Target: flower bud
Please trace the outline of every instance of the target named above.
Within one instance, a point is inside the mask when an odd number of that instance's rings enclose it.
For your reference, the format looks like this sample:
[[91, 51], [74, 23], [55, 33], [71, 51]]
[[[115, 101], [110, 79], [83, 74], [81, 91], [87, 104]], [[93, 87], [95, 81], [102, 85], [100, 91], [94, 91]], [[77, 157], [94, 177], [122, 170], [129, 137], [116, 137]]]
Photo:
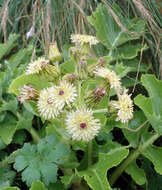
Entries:
[[36, 89], [35, 89], [30, 85], [25, 85], [17, 90], [19, 90], [19, 94], [21, 94], [17, 97], [21, 104], [27, 100], [33, 100], [37, 98], [38, 93]]
[[66, 74], [63, 78], [63, 80], [65, 80], [69, 82], [69, 83], [73, 83], [77, 78], [78, 77], [74, 74]]
[[94, 106], [99, 103], [101, 99], [102, 99], [105, 94], [106, 96], [106, 91], [103, 87], [97, 86], [94, 90], [89, 92], [87, 95], [86, 99], [85, 100], [87, 105], [92, 108]]
[[57, 43], [55, 42], [56, 43], [51, 43], [49, 47], [49, 52], [48, 57], [51, 62], [55, 62], [58, 61], [58, 62], [62, 59], [61, 52], [60, 54], [59, 50], [57, 46]]

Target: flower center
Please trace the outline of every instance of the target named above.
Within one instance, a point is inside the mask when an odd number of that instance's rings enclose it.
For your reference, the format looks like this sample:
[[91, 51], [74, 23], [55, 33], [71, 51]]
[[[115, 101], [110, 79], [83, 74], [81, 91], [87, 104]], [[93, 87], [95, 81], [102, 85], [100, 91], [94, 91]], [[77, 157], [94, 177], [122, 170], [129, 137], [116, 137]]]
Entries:
[[50, 98], [48, 98], [47, 102], [48, 104], [52, 104], [52, 99]]
[[64, 93], [64, 91], [62, 90], [61, 91], [60, 89], [59, 94], [61, 97]]
[[48, 64], [44, 61], [42, 61], [41, 64], [41, 65], [43, 68]]
[[86, 123], [80, 123], [80, 127], [84, 129], [87, 125]]

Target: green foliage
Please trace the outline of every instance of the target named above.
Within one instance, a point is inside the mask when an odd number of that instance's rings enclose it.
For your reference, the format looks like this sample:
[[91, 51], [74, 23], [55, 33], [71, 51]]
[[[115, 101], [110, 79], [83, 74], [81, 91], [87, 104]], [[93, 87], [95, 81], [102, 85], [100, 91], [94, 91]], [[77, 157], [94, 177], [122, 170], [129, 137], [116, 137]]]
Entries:
[[162, 175], [162, 168], [161, 164], [162, 152], [162, 147], [153, 146], [153, 145], [149, 147], [148, 147], [144, 153], [143, 151], [143, 155], [150, 160], [153, 164], [156, 171], [157, 172], [161, 175]]
[[19, 93], [18, 89], [22, 86], [25, 85], [30, 84], [37, 89], [41, 89], [46, 87], [49, 86], [48, 80], [49, 79], [42, 76], [35, 74], [29, 76], [24, 74], [20, 76], [14, 80], [13, 81], [10, 86], [9, 89], [9, 93], [13, 93], [17, 95], [19, 94]]
[[[137, 148], [140, 142], [141, 137], [145, 135], [148, 129], [148, 123], [146, 123], [140, 130], [133, 132], [129, 131], [125, 129], [122, 129], [123, 132], [125, 137], [131, 145], [133, 148]], [[143, 125], [146, 120], [146, 119], [142, 111], [136, 111], [134, 114], [134, 118], [130, 121], [128, 125], [128, 129], [136, 130], [139, 127]]]
[[[120, 13], [120, 18], [125, 28], [131, 32], [135, 32], [136, 34], [137, 35], [132, 35], [127, 32], [122, 31], [118, 24], [116, 23], [114, 19], [108, 11], [105, 5], [99, 4], [101, 5], [98, 5], [97, 9], [92, 15], [94, 16], [89, 17], [89, 20], [92, 25], [94, 25], [94, 26], [97, 31], [96, 37], [109, 49], [112, 50], [125, 43], [131, 40], [139, 39], [140, 36], [144, 31], [145, 24], [144, 23], [142, 20], [138, 20], [134, 19], [130, 20], [124, 17], [122, 17], [121, 10], [115, 3], [113, 7], [118, 16]], [[134, 47], [133, 50], [134, 52]]]
[[107, 180], [107, 170], [117, 165], [125, 158], [126, 158], [129, 152], [128, 150], [123, 147], [122, 147], [111, 150], [107, 153], [99, 153], [99, 162], [90, 168], [88, 170], [79, 172], [79, 175], [84, 178], [90, 187], [95, 190], [101, 189], [104, 190], [111, 190], [111, 188]]
[[147, 98], [146, 97], [142, 95], [138, 95], [135, 99], [135, 104], [139, 106], [143, 111], [145, 115], [151, 124], [154, 129], [157, 133], [162, 134], [162, 127], [161, 129], [162, 123], [162, 103], [161, 99], [162, 95], [162, 81], [155, 79], [157, 78], [153, 75], [146, 74], [148, 75], [143, 75], [141, 80], [143, 85], [147, 90], [150, 96], [151, 97]]
[[7, 43], [3, 44], [4, 43], [0, 44], [0, 60], [5, 56], [9, 54], [12, 49], [16, 46], [16, 42], [19, 36], [20, 35], [13, 34], [9, 36]]
[[[111, 7], [116, 15], [120, 18], [121, 25], [117, 24], [106, 5], [99, 4], [95, 12], [88, 19], [97, 31], [97, 38], [102, 44], [97, 45], [96, 51], [102, 50], [102, 58], [95, 57], [92, 46], [88, 47], [88, 43], [81, 45], [82, 47], [78, 44], [68, 50], [69, 44], [64, 51], [64, 62], [58, 64], [53, 62], [60, 70], [60, 75], [56, 78], [48, 73], [44, 74], [42, 73], [30, 75], [23, 74], [27, 64], [30, 60], [31, 54], [34, 56], [33, 47], [30, 45], [23, 49], [17, 50], [17, 43], [18, 35], [11, 35], [5, 44], [0, 44], [0, 59], [3, 63], [0, 72], [0, 158], [2, 160], [0, 163], [0, 190], [20, 190], [16, 187], [8, 187], [17, 183], [13, 183], [16, 173], [10, 168], [11, 163], [16, 171], [18, 176], [21, 175], [20, 183], [22, 180], [32, 190], [43, 190], [78, 189], [108, 190], [117, 189], [111, 187], [114, 182], [124, 171], [131, 176], [134, 182], [139, 185], [143, 185], [148, 183], [146, 175], [142, 164], [143, 160], [149, 159], [153, 164], [156, 171], [162, 175], [161, 159], [162, 155], [162, 148], [152, 144], [162, 133], [162, 105], [161, 101], [162, 93], [162, 83], [152, 75], [143, 75], [141, 80], [143, 85], [149, 93], [149, 98], [139, 94], [135, 99], [135, 103], [142, 110], [135, 110], [134, 118], [126, 124], [116, 120], [118, 114], [116, 110], [112, 113], [109, 109], [110, 100], [116, 100], [126, 87], [134, 85], [135, 77], [135, 71], [147, 73], [150, 68], [150, 64], [144, 65], [142, 59], [143, 51], [148, 49], [144, 42], [140, 40], [145, 31], [145, 24], [143, 20], [123, 16], [122, 9], [113, 2]], [[37, 106], [37, 102], [40, 90], [47, 88], [53, 85], [58, 85], [60, 80], [65, 80], [73, 84], [76, 88], [77, 99], [71, 104], [66, 102], [59, 116], [50, 120], [40, 117]], [[99, 120], [101, 128], [93, 142], [76, 142], [66, 130], [66, 121], [67, 113], [73, 112], [83, 105], [88, 109], [92, 109], [94, 118]], [[94, 69], [99, 66], [103, 67], [115, 72], [125, 82], [120, 93], [115, 89], [110, 87], [110, 82], [108, 78], [97, 77], [94, 73]], [[26, 101], [21, 106], [14, 95], [20, 95], [19, 88], [31, 84], [37, 91], [37, 97], [33, 100]], [[95, 89], [99, 86], [103, 88], [106, 93], [98, 99]], [[74, 74], [76, 78], [71, 81], [68, 79], [69, 74]], [[48, 45], [46, 39], [51, 36], [46, 36], [43, 42]], [[48, 34], [45, 26], [43, 32]], [[130, 76], [132, 81], [125, 80]], [[120, 145], [128, 142], [128, 146]], [[52, 27], [53, 19], [49, 25]], [[40, 6], [41, 2], [36, 2]], [[55, 6], [52, 1], [51, 6]], [[70, 19], [74, 15], [69, 15]], [[142, 154], [142, 159], [138, 156]], [[35, 34], [34, 39], [37, 34], [35, 30]], [[148, 118], [149, 122], [145, 123]], [[54, 66], [50, 65], [50, 69]], [[139, 84], [139, 80], [135, 81]], [[74, 127], [72, 123], [70, 127]], [[124, 136], [120, 136], [123, 132]]]
[[0, 190], [21, 190], [19, 188], [15, 187], [4, 187], [6, 188], [1, 188]]
[[4, 187], [10, 186], [12, 183], [15, 177], [16, 172], [15, 174], [15, 172], [11, 170], [10, 166], [5, 166], [7, 167], [0, 168], [0, 177], [1, 175], [0, 182], [0, 189]]
[[146, 186], [143, 187], [143, 189], [153, 190], [154, 188], [154, 190], [158, 190], [161, 189], [162, 183], [162, 176], [155, 172], [154, 167], [153, 169], [152, 164], [152, 163], [148, 161], [150, 160], [145, 159], [147, 160], [143, 160], [142, 165], [142, 166], [145, 171], [145, 173], [150, 174], [148, 175], [147, 176], [147, 182]]
[[142, 185], [146, 183], [147, 179], [146, 180], [146, 175], [143, 169], [139, 168], [136, 163], [135, 161], [133, 162], [126, 168], [125, 172], [131, 175], [132, 179], [139, 185]]
[[15, 135], [14, 133], [13, 143], [23, 145], [24, 142], [27, 136], [25, 132], [26, 131], [21, 130], [17, 130], [19, 131], [16, 131]]
[[14, 117], [11, 115], [7, 114], [7, 115], [3, 121], [3, 123], [0, 123], [0, 136], [4, 143], [7, 145], [11, 143], [13, 136], [17, 128], [16, 124], [16, 120], [15, 117]]
[[30, 189], [31, 190], [47, 190], [44, 184], [40, 181], [34, 181]]
[[69, 153], [69, 149], [66, 145], [59, 142], [57, 138], [54, 136], [49, 136], [39, 141], [41, 142], [36, 145], [32, 145], [28, 143], [24, 144], [23, 148], [19, 150], [19, 155], [16, 157], [14, 167], [17, 171], [22, 171], [22, 180], [26, 182], [28, 186], [32, 186], [31, 185], [33, 181], [42, 179], [43, 182], [47, 185], [52, 182], [55, 182], [57, 179], [57, 174], [58, 166], [64, 163], [68, 158]]

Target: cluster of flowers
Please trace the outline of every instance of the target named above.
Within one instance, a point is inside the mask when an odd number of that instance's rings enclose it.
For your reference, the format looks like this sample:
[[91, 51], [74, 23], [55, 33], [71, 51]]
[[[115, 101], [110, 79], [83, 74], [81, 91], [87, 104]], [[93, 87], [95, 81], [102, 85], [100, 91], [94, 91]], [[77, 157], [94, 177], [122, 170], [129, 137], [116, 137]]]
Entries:
[[[79, 91], [73, 83], [65, 80], [64, 81], [64, 76], [58, 83], [58, 84], [44, 89], [39, 92], [30, 85], [28, 86], [26, 85], [20, 88], [19, 89], [19, 94], [18, 98], [22, 104], [26, 100], [36, 99], [37, 103], [38, 111], [43, 118], [48, 120], [53, 119], [59, 116], [62, 112], [66, 113], [66, 118], [65, 120], [67, 132], [71, 135], [74, 140], [78, 140], [89, 141], [93, 139], [98, 133], [101, 126], [99, 119], [95, 119], [93, 115], [93, 111], [84, 105], [80, 107], [76, 104], [76, 100], [78, 96]], [[133, 104], [131, 99], [126, 90], [122, 93], [122, 89], [120, 79], [115, 73], [115, 72], [101, 66], [95, 68], [94, 73], [96, 77], [101, 77], [105, 79], [103, 80], [108, 80], [110, 87], [115, 89], [118, 97], [118, 101], [112, 101], [111, 103], [118, 111], [117, 115], [117, 119], [124, 123], [128, 122], [133, 116]], [[44, 71], [47, 73], [51, 73], [51, 68], [48, 60], [42, 57], [34, 61], [29, 64], [25, 73], [26, 75], [39, 74]], [[98, 43], [98, 41], [95, 37], [91, 36], [83, 35], [72, 35], [71, 40], [78, 45], [88, 44], [90, 46]], [[56, 69], [52, 72], [57, 74]], [[66, 112], [70, 109], [71, 111]], [[57, 53], [58, 51], [56, 47]]]
[[101, 67], [97, 67], [95, 71], [94, 70], [95, 75], [103, 78], [106, 80], [108, 80], [110, 84], [110, 88], [114, 88], [116, 91], [118, 97], [118, 101], [111, 101], [109, 106], [113, 107], [113, 108], [118, 110], [117, 115], [117, 121], [121, 121], [122, 123], [126, 123], [133, 118], [133, 103], [131, 99], [131, 95], [132, 94], [128, 95], [128, 91], [126, 88], [123, 93], [121, 84], [120, 79], [116, 74], [114, 71], [111, 71], [107, 68]]

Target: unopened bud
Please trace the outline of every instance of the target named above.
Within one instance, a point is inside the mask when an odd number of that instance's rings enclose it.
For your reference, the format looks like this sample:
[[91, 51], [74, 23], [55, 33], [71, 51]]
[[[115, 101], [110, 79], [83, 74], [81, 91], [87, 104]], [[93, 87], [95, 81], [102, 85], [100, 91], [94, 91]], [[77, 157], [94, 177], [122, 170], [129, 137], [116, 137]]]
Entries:
[[101, 99], [106, 93], [105, 89], [99, 86], [97, 86], [93, 91], [94, 95], [99, 99]]
[[87, 96], [85, 100], [86, 100], [86, 103], [89, 107], [93, 108], [92, 107], [98, 104], [103, 97], [105, 94], [106, 96], [106, 91], [103, 87], [97, 86], [94, 90], [88, 93], [87, 92]]
[[77, 78], [78, 77], [74, 74], [67, 74], [62, 78], [65, 80], [71, 83], [73, 83]]
[[54, 62], [58, 61], [58, 62], [62, 59], [61, 52], [60, 54], [59, 50], [57, 46], [57, 43], [55, 42], [56, 43], [51, 43], [49, 47], [49, 53], [48, 57], [51, 62]]
[[99, 66], [105, 67], [104, 66], [106, 62], [107, 61], [103, 58], [100, 58], [98, 61]]

